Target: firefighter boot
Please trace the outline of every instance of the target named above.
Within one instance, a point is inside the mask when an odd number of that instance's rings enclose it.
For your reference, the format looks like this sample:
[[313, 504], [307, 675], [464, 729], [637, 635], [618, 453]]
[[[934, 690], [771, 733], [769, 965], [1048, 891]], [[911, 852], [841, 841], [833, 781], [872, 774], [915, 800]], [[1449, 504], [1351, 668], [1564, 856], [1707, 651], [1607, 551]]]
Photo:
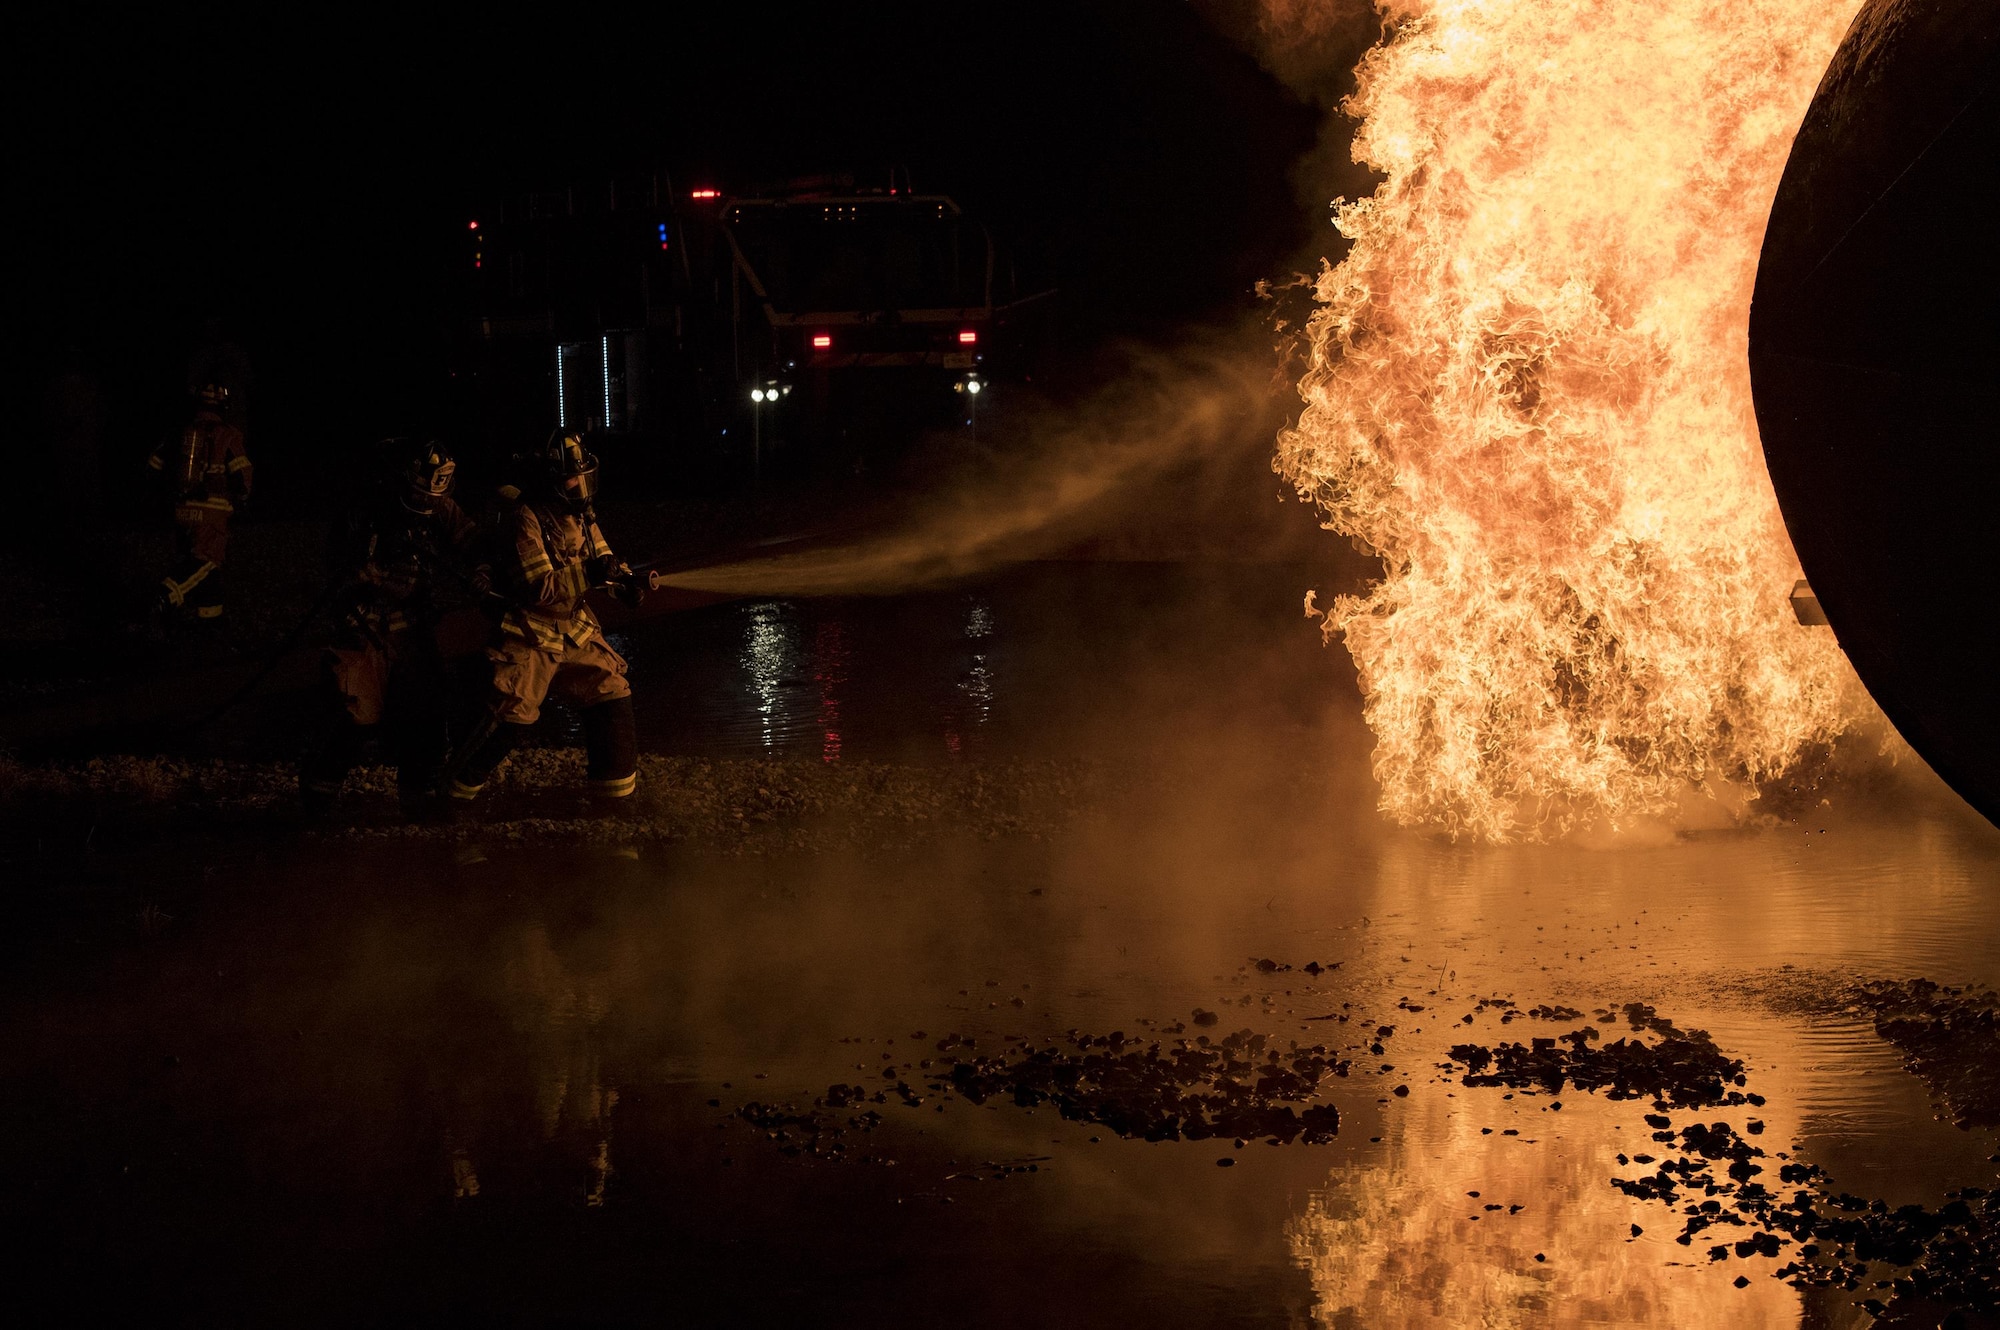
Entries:
[[464, 761], [450, 781], [446, 791], [447, 819], [455, 824], [479, 821], [480, 811], [479, 799], [486, 785], [530, 727], [509, 722], [499, 722]]
[[329, 814], [337, 800], [347, 775], [354, 765], [374, 727], [357, 725], [343, 716], [329, 724], [319, 745], [301, 758], [299, 771], [301, 807], [307, 818], [318, 820]]
[[587, 758], [587, 787], [594, 812], [602, 816], [614, 816], [626, 809], [636, 786], [637, 741], [635, 715], [630, 695], [603, 702], [581, 710]]
[[406, 820], [417, 823], [433, 821], [444, 812], [439, 788], [451, 763], [452, 751], [448, 696], [442, 668], [434, 653], [421, 646], [403, 649], [396, 658], [388, 715], [397, 780], [399, 807]]
[[407, 822], [427, 824], [449, 815], [450, 797], [440, 798], [438, 787], [448, 759], [448, 738], [441, 717], [421, 713], [417, 717], [404, 716], [399, 718], [396, 752], [399, 811]]
[[399, 779], [398, 794], [398, 808], [400, 816], [408, 823], [418, 826], [427, 826], [438, 822], [451, 820], [452, 812], [448, 800], [439, 798], [432, 787], [405, 783]]

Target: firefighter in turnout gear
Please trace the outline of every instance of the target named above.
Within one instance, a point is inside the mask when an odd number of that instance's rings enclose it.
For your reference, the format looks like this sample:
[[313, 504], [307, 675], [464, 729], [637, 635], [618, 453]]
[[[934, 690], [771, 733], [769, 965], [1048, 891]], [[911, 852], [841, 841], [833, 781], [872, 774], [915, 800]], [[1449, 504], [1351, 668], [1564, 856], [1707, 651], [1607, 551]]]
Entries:
[[176, 556], [156, 603], [160, 621], [165, 625], [188, 617], [217, 626], [224, 610], [221, 573], [226, 557], [231, 515], [252, 493], [252, 469], [240, 432], [222, 419], [230, 397], [226, 388], [212, 383], [196, 389], [193, 417], [186, 427], [159, 447], [148, 460], [149, 470], [164, 477], [175, 496]]
[[336, 532], [333, 571], [340, 586], [336, 635], [324, 658], [328, 716], [321, 736], [300, 763], [301, 799], [308, 814], [324, 813], [332, 804], [365, 745], [386, 723], [405, 815], [420, 815], [444, 768], [447, 746], [447, 660], [439, 629], [454, 608], [474, 607], [490, 593], [490, 576], [476, 524], [451, 497], [455, 460], [433, 440], [387, 439], [378, 444], [383, 484]]
[[593, 588], [608, 585], [623, 599], [637, 601], [642, 584], [610, 549], [593, 514], [599, 466], [577, 433], [557, 430], [539, 458], [537, 483], [502, 517], [495, 548], [498, 590], [509, 601], [487, 655], [493, 669], [492, 709], [451, 778], [448, 792], [459, 817], [468, 815], [488, 779], [538, 717], [543, 703], [551, 694], [579, 710], [586, 744], [589, 792], [602, 811], [615, 810], [635, 789], [637, 756], [635, 723], [625, 660], [610, 646], [584, 596]]

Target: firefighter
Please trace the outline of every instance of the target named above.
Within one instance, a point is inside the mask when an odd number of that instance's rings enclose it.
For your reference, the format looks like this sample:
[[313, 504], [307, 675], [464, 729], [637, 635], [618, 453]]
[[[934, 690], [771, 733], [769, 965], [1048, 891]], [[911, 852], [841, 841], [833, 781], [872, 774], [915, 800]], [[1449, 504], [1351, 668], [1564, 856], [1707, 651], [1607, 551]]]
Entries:
[[586, 742], [588, 791], [600, 812], [616, 812], [636, 786], [636, 733], [626, 662], [609, 644], [584, 595], [594, 587], [609, 586], [625, 601], [636, 603], [643, 591], [632, 571], [613, 554], [594, 517], [599, 466], [578, 433], [558, 429], [536, 461], [537, 474], [530, 488], [502, 517], [495, 548], [497, 590], [508, 602], [487, 655], [493, 671], [490, 711], [466, 743], [466, 756], [454, 765], [448, 789], [455, 817], [470, 818], [484, 785], [539, 715], [550, 694], [578, 709]]
[[223, 420], [230, 394], [221, 384], [207, 383], [196, 389], [193, 415], [188, 425], [151, 454], [147, 468], [165, 479], [175, 496], [176, 557], [156, 602], [156, 620], [163, 628], [191, 616], [199, 624], [219, 628], [224, 608], [221, 571], [226, 559], [231, 514], [251, 496], [252, 468], [240, 432]]
[[334, 575], [340, 586], [338, 628], [324, 659], [328, 712], [321, 737], [300, 763], [301, 799], [308, 814], [323, 814], [331, 807], [364, 745], [388, 723], [404, 814], [420, 817], [443, 769], [447, 749], [446, 654], [439, 632], [449, 613], [490, 595], [490, 578], [476, 524], [451, 497], [456, 469], [452, 456], [434, 441], [395, 438], [378, 444], [382, 484], [344, 523], [334, 539]]

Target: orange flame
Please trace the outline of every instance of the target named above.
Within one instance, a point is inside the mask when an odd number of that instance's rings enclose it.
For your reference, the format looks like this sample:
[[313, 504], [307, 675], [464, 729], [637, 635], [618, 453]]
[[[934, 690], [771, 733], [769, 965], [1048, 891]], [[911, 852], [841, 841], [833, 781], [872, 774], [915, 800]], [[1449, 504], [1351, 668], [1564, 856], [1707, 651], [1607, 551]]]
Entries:
[[1371, 198], [1334, 203], [1349, 255], [1319, 275], [1299, 426], [1281, 435], [1275, 467], [1341, 531], [1385, 559], [1385, 575], [1366, 597], [1340, 596], [1324, 615], [1327, 634], [1342, 633], [1360, 671], [1384, 811], [1397, 821], [1490, 840], [1533, 839], [1669, 814], [1694, 789], [1722, 795], [1777, 776], [1856, 718], [1861, 694], [1828, 631], [1798, 626], [1786, 600], [1798, 571], [1758, 447], [1746, 358], [1749, 299], [1767, 214], [1795, 131], [1857, 0], [1388, 0], [1389, 33], [1358, 70], [1356, 158], [1387, 177]]

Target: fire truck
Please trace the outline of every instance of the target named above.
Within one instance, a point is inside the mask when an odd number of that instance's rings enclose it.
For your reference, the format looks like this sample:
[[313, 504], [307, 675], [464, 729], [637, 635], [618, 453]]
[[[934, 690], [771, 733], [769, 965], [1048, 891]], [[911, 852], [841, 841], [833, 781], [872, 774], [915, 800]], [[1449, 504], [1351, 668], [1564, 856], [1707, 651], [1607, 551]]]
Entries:
[[778, 461], [804, 472], [860, 467], [928, 432], [978, 429], [1004, 406], [1008, 385], [1027, 375], [1051, 334], [1052, 291], [1023, 295], [988, 231], [947, 195], [915, 191], [902, 171], [872, 189], [835, 176], [734, 193], [709, 183], [682, 184], [658, 169], [496, 201], [467, 222], [465, 262], [472, 282], [470, 337], [459, 375], [471, 447], [503, 455], [561, 426], [585, 429], [628, 475], [724, 481], [755, 476]]

